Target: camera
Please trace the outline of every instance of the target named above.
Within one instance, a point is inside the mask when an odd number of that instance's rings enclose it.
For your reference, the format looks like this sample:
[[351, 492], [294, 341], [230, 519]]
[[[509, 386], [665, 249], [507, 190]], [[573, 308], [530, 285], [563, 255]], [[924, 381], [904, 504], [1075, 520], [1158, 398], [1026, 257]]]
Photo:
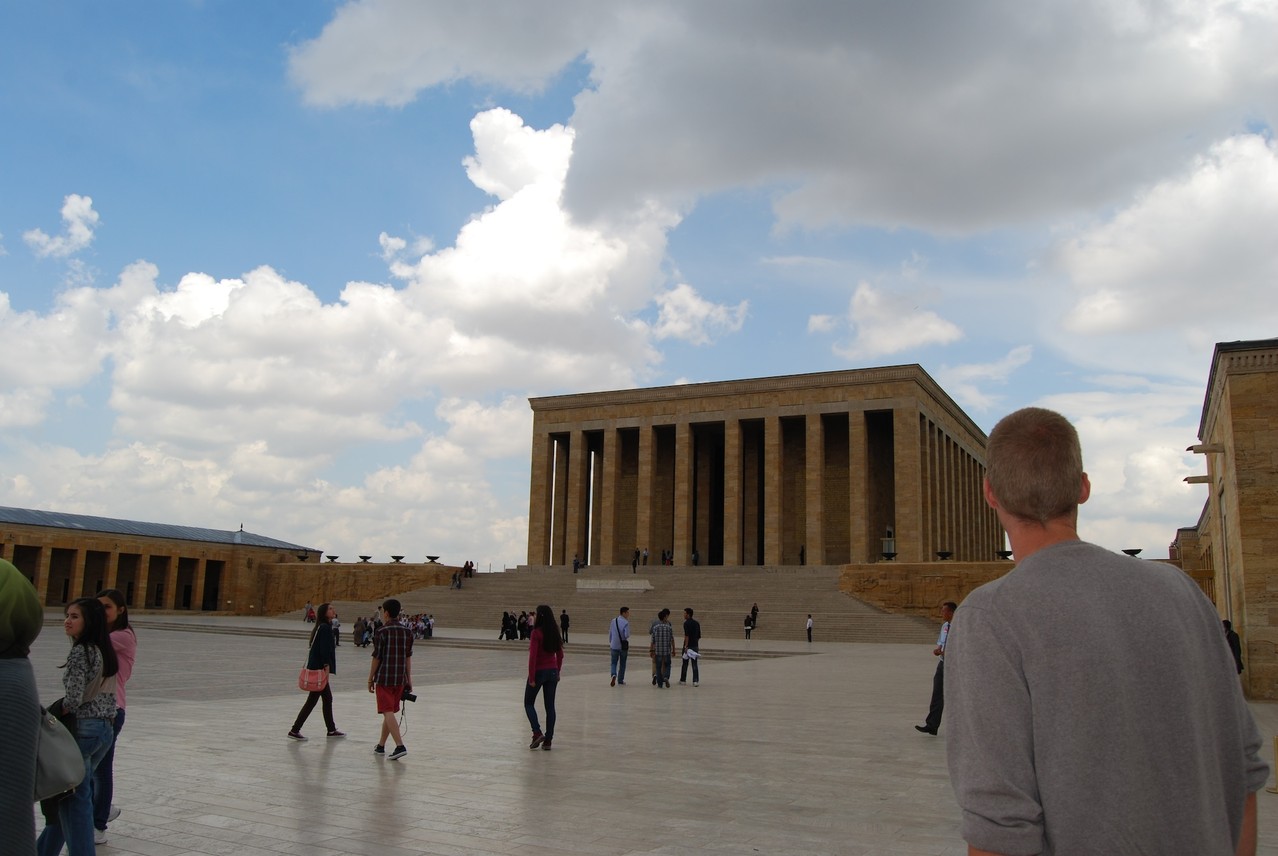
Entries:
[[408, 702], [416, 702], [418, 699], [417, 695], [411, 691], [410, 687], [404, 687], [401, 692], [401, 700]]

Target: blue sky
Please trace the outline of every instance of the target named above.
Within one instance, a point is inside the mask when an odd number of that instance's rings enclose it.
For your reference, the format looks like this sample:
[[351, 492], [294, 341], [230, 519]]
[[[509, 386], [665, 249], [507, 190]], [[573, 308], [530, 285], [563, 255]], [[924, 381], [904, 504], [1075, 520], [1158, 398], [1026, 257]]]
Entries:
[[1181, 480], [1206, 468], [1191, 456], [1214, 342], [1275, 336], [1278, 329], [1278, 156], [1271, 130], [1278, 107], [1278, 3], [940, 3], [926, 16], [888, 4], [812, 3], [801, 14], [771, 2], [467, 4], [369, 0], [365, 2], [171, 2], [7, 4], [0, 22], [0, 504], [263, 532], [344, 556], [432, 553], [500, 568], [524, 560], [531, 395], [919, 362], [987, 431], [1003, 413], [1031, 403], [1058, 408], [1078, 423], [1095, 492], [1081, 515], [1085, 537], [1162, 557], [1177, 527], [1194, 524], [1206, 495]]

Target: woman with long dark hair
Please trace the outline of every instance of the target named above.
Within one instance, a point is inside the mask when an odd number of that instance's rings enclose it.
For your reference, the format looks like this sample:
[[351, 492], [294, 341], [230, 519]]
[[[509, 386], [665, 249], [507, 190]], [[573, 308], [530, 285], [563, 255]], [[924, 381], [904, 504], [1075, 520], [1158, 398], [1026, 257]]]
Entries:
[[112, 744], [116, 709], [115, 689], [118, 660], [110, 640], [105, 610], [96, 598], [79, 598], [66, 606], [64, 630], [73, 643], [64, 665], [63, 686], [65, 693], [60, 713], [74, 713], [77, 739], [85, 765], [85, 778], [68, 796], [59, 800], [45, 812], [47, 824], [37, 840], [37, 853], [41, 856], [58, 856], [65, 842], [70, 856], [91, 856], [95, 853], [92, 794], [94, 771]]
[[[531, 749], [551, 750], [556, 721], [555, 698], [563, 660], [563, 645], [559, 629], [552, 609], [547, 605], [538, 605], [535, 611], [530, 641], [527, 685], [524, 696], [524, 706], [532, 731]], [[546, 721], [546, 732], [542, 732], [534, 703], [539, 691], [543, 693]]]
[[93, 818], [96, 844], [105, 844], [107, 825], [119, 815], [119, 810], [113, 807], [113, 763], [119, 736], [124, 724], [126, 713], [125, 686], [132, 672], [136, 656], [137, 638], [130, 624], [124, 595], [117, 589], [106, 589], [98, 593], [97, 598], [103, 606], [111, 644], [117, 657], [116, 690], [117, 713], [113, 725], [113, 737], [111, 745], [97, 767], [93, 778]]
[[345, 733], [339, 730], [334, 722], [332, 704], [331, 677], [336, 674], [335, 648], [336, 644], [335, 632], [332, 622], [337, 616], [336, 608], [327, 602], [321, 604], [316, 613], [317, 617], [311, 635], [306, 669], [323, 669], [329, 677], [322, 690], [310, 692], [287, 736], [298, 741], [307, 739], [301, 734], [301, 728], [318, 702], [322, 702], [322, 712], [327, 730], [327, 736], [331, 738], [345, 737]]

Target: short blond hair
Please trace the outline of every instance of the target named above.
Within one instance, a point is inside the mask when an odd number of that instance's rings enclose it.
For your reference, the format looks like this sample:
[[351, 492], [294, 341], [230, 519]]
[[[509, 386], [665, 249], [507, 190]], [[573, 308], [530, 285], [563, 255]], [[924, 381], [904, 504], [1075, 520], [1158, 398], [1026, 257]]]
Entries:
[[1075, 428], [1063, 415], [1051, 410], [1029, 406], [1005, 416], [991, 432], [987, 449], [987, 474], [991, 490], [1002, 508], [1019, 518], [1041, 524], [1074, 513], [1077, 509], [1083, 474], [1081, 447]]

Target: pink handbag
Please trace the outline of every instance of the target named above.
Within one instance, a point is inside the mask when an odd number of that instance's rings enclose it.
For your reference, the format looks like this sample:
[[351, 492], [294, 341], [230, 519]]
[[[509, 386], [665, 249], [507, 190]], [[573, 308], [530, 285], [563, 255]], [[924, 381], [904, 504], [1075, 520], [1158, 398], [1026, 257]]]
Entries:
[[298, 684], [299, 689], [308, 692], [319, 692], [324, 690], [328, 682], [328, 674], [326, 670], [322, 669], [312, 669], [302, 668], [299, 673]]

